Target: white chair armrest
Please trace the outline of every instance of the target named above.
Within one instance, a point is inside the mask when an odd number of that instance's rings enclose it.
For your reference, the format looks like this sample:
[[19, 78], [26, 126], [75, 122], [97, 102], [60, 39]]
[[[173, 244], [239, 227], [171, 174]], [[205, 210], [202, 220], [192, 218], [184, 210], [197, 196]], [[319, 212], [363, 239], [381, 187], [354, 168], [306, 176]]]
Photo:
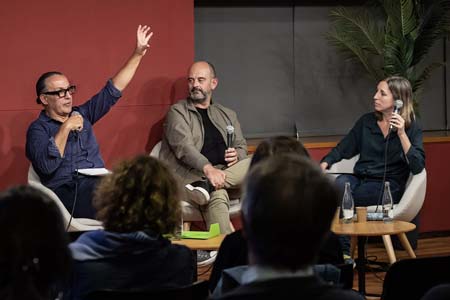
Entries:
[[[62, 215], [65, 227], [67, 227], [71, 216], [69, 212], [59, 198], [53, 191], [42, 184], [39, 177], [31, 165], [28, 172], [28, 184], [33, 187], [39, 190], [49, 197], [53, 201], [56, 203]], [[89, 231], [94, 230], [103, 229], [102, 223], [98, 220], [83, 218], [72, 218], [68, 232]]]
[[355, 156], [349, 159], [343, 159], [340, 161], [332, 165], [328, 171], [327, 169], [327, 173], [353, 173], [354, 166], [357, 161], [358, 161], [359, 157], [359, 155], [355, 155]]
[[424, 168], [419, 174], [413, 175], [409, 183], [405, 186], [405, 191], [398, 205], [394, 207], [394, 219], [398, 220], [407, 221], [412, 221], [419, 212], [423, 205], [425, 197], [426, 191], [427, 174]]

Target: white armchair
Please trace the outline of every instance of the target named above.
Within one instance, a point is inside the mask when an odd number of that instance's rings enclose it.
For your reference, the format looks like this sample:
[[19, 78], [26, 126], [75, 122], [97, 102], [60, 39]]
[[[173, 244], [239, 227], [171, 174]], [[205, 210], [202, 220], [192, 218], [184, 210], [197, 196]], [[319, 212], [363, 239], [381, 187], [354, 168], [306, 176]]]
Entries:
[[[183, 200], [181, 206], [182, 204], [183, 220], [184, 222], [203, 221], [201, 214], [198, 208]], [[230, 218], [233, 218], [239, 215], [241, 208], [241, 204], [239, 199], [230, 199], [230, 206], [229, 210]], [[150, 156], [157, 158], [159, 158], [159, 154], [161, 147], [161, 141], [159, 141], [153, 148], [150, 153]]]
[[[399, 203], [394, 205], [394, 219], [397, 220], [411, 222], [417, 215], [423, 205], [425, 199], [427, 174], [425, 168], [421, 172], [415, 175], [411, 174], [410, 175], [406, 184], [405, 191]], [[332, 165], [328, 172], [331, 173], [353, 173], [354, 166], [360, 155], [356, 155], [350, 159], [344, 159], [339, 162]], [[376, 206], [368, 206], [368, 212], [375, 212]], [[380, 212], [381, 207], [377, 208]]]
[[[65, 227], [67, 228], [71, 216], [69, 212], [63, 204], [59, 198], [53, 191], [42, 184], [40, 179], [34, 169], [32, 165], [30, 165], [28, 173], [28, 185], [29, 185], [41, 191], [45, 194], [52, 200], [56, 203], [63, 217]], [[103, 229], [101, 222], [93, 219], [83, 218], [71, 218], [70, 225], [68, 229], [69, 232], [90, 231], [92, 230]]]

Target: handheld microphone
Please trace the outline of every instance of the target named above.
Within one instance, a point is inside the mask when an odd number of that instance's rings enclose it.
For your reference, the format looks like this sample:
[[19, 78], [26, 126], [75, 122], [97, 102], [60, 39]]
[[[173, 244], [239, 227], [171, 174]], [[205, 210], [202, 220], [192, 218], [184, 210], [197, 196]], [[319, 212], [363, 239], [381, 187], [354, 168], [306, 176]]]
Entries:
[[232, 146], [233, 137], [234, 133], [234, 127], [232, 125], [228, 125], [226, 126], [227, 136], [227, 148], [231, 148]]
[[[82, 118], [82, 116], [79, 112], [74, 110], [73, 112], [72, 110], [71, 116], [75, 116], [80, 115]], [[81, 132], [82, 128], [80, 125], [76, 130], [76, 132]]]
[[[403, 106], [403, 101], [399, 99], [394, 101], [394, 108], [393, 112], [395, 113], [399, 113], [400, 110]], [[391, 124], [389, 128], [391, 130], [393, 129], [393, 125]]]

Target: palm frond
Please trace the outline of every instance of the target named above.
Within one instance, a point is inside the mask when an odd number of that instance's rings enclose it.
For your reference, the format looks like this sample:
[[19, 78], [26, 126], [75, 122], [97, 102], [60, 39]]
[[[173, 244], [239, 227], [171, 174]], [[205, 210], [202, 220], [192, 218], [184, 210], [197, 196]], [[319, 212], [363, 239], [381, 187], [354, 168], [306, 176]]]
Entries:
[[407, 36], [409, 33], [416, 37], [419, 25], [417, 18], [417, 13], [415, 9], [415, 0], [382, 0], [381, 2], [387, 17], [386, 28], [386, 32], [392, 35], [397, 36]]
[[420, 62], [437, 40], [446, 36], [450, 31], [450, 0], [436, 0], [431, 2], [428, 6], [424, 7], [424, 11], [422, 13], [422, 21], [419, 28], [418, 36], [415, 43], [415, 55], [412, 64], [415, 65]]
[[436, 62], [430, 64], [422, 70], [419, 74], [412, 77], [411, 82], [412, 87], [413, 91], [414, 92], [418, 91], [422, 89], [423, 85], [430, 77], [432, 72], [436, 69], [441, 67], [445, 65], [445, 63], [436, 63]]
[[414, 51], [414, 40], [410, 37], [404, 37], [402, 36], [398, 37], [390, 35], [386, 35], [385, 45], [384, 52], [384, 70], [386, 76], [399, 75], [403, 76], [407, 78], [408, 70], [413, 59]]
[[414, 1], [410, 0], [401, 0], [401, 3], [400, 14], [402, 32], [403, 36], [406, 36], [417, 30], [418, 26], [418, 22], [416, 16]]
[[381, 71], [381, 67], [378, 68], [371, 63], [372, 59], [370, 53], [362, 49], [356, 41], [348, 39], [344, 37], [337, 32], [333, 31], [328, 33], [327, 38], [331, 44], [335, 46], [339, 53], [345, 57], [346, 59], [355, 61], [363, 66], [372, 78], [377, 81], [384, 77]]
[[339, 7], [331, 11], [330, 16], [332, 18], [334, 30], [340, 34], [343, 38], [356, 41], [360, 45], [361, 49], [380, 55], [382, 54], [384, 34], [382, 28], [377, 23], [373, 16], [367, 11], [359, 9], [345, 8]]
[[401, 6], [399, 1], [385, 0], [381, 0], [382, 6], [386, 15], [385, 33], [394, 36], [399, 36], [403, 35], [402, 25], [401, 20]]
[[[418, 106], [417, 95], [419, 95], [425, 81], [429, 79], [433, 71], [443, 65], [443, 63], [433, 63], [424, 68], [417, 67], [436, 41], [450, 33], [450, 0], [372, 0], [370, 5], [361, 9], [349, 8], [337, 8], [332, 10], [330, 15], [332, 20], [333, 29], [328, 33], [328, 40], [347, 58], [358, 62], [365, 68], [370, 76], [377, 80], [392, 75], [399, 75], [408, 79], [411, 83], [416, 96], [413, 105]], [[384, 26], [379, 25], [384, 20]]]

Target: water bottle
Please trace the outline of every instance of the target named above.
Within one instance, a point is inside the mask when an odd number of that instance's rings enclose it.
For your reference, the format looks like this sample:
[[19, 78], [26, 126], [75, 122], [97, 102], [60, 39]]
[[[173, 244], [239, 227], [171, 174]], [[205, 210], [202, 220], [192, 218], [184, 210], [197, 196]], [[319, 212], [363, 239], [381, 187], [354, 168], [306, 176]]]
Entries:
[[345, 190], [342, 201], [342, 206], [341, 204], [343, 215], [343, 222], [346, 223], [350, 223], [353, 221], [354, 211], [354, 202], [351, 190], [350, 183], [351, 182], [346, 182], [345, 185]]
[[180, 220], [180, 222], [177, 226], [174, 233], [174, 239], [176, 240], [180, 240], [182, 238], [183, 230], [183, 216], [181, 211], [180, 215], [181, 215], [179, 222]]
[[385, 223], [390, 222], [392, 222], [393, 218], [393, 201], [390, 189], [390, 183], [386, 181], [384, 185], [384, 191], [382, 200], [383, 216], [383, 220]]

